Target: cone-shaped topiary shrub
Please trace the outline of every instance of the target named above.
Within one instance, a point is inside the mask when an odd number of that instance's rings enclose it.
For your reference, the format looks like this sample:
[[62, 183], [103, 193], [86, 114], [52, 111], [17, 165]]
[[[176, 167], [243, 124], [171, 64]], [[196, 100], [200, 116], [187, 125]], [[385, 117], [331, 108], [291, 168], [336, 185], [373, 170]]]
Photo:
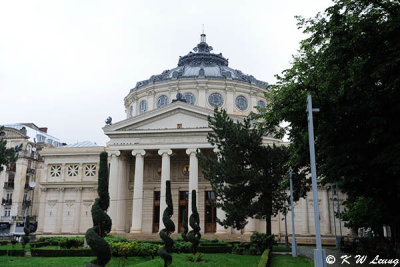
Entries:
[[161, 247], [158, 252], [160, 256], [164, 261], [164, 267], [165, 267], [172, 263], [172, 258], [171, 254], [174, 241], [169, 235], [175, 231], [175, 225], [171, 219], [171, 217], [173, 214], [173, 207], [171, 194], [171, 190], [170, 181], [166, 181], [166, 202], [167, 206], [163, 213], [163, 215], [162, 220], [165, 227], [165, 228], [161, 230], [159, 234], [161, 238], [164, 242], [164, 247]]
[[201, 236], [199, 222], [200, 224], [199, 215], [197, 210], [196, 199], [196, 190], [192, 190], [192, 213], [189, 219], [189, 222], [192, 229], [187, 235], [188, 240], [192, 243], [192, 254], [196, 254], [198, 246], [199, 245]]
[[182, 237], [185, 242], [189, 241], [187, 237], [188, 229], [188, 224], [186, 210], [184, 210], [183, 214], [182, 225], [184, 229], [184, 230], [181, 234]]
[[96, 198], [95, 202], [92, 207], [91, 211], [93, 223], [93, 227], [88, 229], [85, 236], [87, 243], [90, 247], [95, 253], [97, 257], [96, 259], [86, 265], [88, 267], [93, 267], [104, 266], [110, 261], [111, 257], [111, 250], [109, 245], [104, 239], [105, 235], [106, 235], [110, 232], [112, 223], [111, 219], [105, 211], [108, 209], [110, 200], [108, 189], [108, 160], [107, 162], [108, 155], [105, 151], [100, 154], [100, 163], [98, 177], [98, 192], [99, 198]]

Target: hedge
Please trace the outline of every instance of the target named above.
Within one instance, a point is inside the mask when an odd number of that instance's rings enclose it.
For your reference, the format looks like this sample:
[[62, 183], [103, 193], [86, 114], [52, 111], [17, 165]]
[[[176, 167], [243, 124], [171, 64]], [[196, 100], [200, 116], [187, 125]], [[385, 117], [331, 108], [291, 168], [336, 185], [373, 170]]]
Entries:
[[23, 256], [21, 257], [25, 256], [25, 251], [21, 249], [11, 249], [5, 250], [7, 249], [3, 249], [1, 250], [0, 251], [0, 256], [6, 255], [11, 256]]
[[266, 267], [268, 263], [270, 250], [268, 249], [266, 249], [261, 256], [258, 266], [259, 267]]
[[8, 243], [8, 241], [0, 241], [0, 244], [1, 246], [9, 244]]
[[1, 250], [0, 251], [0, 256], [7, 255], [7, 250], [3, 249]]
[[231, 253], [232, 251], [232, 246], [227, 244], [221, 244], [216, 243], [212, 244], [206, 244], [204, 247], [204, 244], [200, 244], [200, 245], [198, 248], [198, 252], [205, 253]]
[[94, 251], [93, 253], [91, 249], [64, 249], [60, 250], [44, 249], [31, 249], [31, 256], [36, 257], [82, 257], [95, 256]]

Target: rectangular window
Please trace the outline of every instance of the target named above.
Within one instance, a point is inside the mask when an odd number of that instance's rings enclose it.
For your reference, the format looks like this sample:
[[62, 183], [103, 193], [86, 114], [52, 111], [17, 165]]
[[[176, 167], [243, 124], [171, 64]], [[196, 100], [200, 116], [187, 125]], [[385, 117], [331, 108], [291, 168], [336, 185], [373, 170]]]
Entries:
[[215, 193], [212, 191], [205, 191], [205, 204], [204, 202], [205, 208], [204, 220], [205, 222], [205, 232], [216, 232], [216, 209], [215, 205], [216, 201]]
[[182, 225], [183, 218], [185, 215], [187, 219], [188, 217], [188, 202], [189, 192], [187, 191], [179, 191], [179, 200], [178, 219], [178, 232], [183, 232], [184, 230], [183, 223]]
[[154, 191], [153, 200], [153, 225], [152, 229], [153, 233], [155, 233], [159, 231], [160, 213], [160, 191]]

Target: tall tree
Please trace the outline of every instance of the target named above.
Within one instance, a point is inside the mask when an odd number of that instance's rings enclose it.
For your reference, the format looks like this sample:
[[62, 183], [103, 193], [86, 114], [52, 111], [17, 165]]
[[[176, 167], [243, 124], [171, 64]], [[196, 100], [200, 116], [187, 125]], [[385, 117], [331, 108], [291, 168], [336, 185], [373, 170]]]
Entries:
[[22, 146], [22, 145], [14, 147], [15, 148], [7, 148], [7, 141], [3, 137], [7, 134], [6, 133], [3, 126], [0, 126], [0, 172], [4, 170], [4, 166], [9, 166], [9, 164], [17, 160], [18, 155], [16, 154], [21, 150]]
[[89, 246], [96, 254], [97, 258], [86, 265], [88, 267], [103, 267], [111, 260], [111, 250], [109, 244], [103, 239], [111, 230], [112, 223], [111, 219], [105, 211], [109, 208], [110, 200], [108, 189], [109, 180], [108, 165], [108, 156], [107, 152], [102, 152], [100, 155], [100, 160], [98, 176], [98, 194], [99, 198], [96, 198], [91, 210], [93, 222], [93, 227], [88, 229], [86, 233], [85, 238]]
[[323, 182], [338, 182], [340, 188], [349, 196], [348, 208], [358, 209], [368, 218], [370, 211], [379, 211], [379, 216], [371, 216], [367, 223], [380, 233], [383, 224], [391, 225], [392, 231], [399, 241], [400, 233], [400, 213], [396, 212], [400, 201], [400, 140], [400, 125], [396, 119], [400, 113], [400, 34], [400, 6], [397, 1], [381, 0], [334, 0], [334, 4], [323, 12], [310, 19], [298, 18], [298, 24], [309, 37], [301, 42], [299, 54], [294, 57], [290, 68], [277, 75], [277, 83], [268, 87], [271, 91], [271, 100], [263, 116], [266, 128], [279, 136], [283, 134], [274, 127], [283, 121], [289, 122], [287, 129], [290, 141], [291, 160], [308, 172], [309, 166], [307, 119], [305, 111], [307, 94], [312, 94], [314, 106], [320, 108], [320, 112], [316, 113], [314, 122], [318, 175], [322, 177]]
[[[247, 217], [252, 217], [267, 220], [266, 233], [271, 234], [271, 217], [277, 214], [284, 206], [288, 196], [283, 189], [287, 188], [288, 152], [286, 146], [263, 146], [262, 141], [264, 133], [263, 129], [253, 126], [250, 118], [246, 118], [241, 122], [232, 120], [227, 114], [225, 110], [220, 111], [216, 109], [213, 117], [208, 118], [209, 126], [213, 131], [208, 134], [208, 141], [218, 149], [215, 156], [204, 153], [198, 153], [199, 159], [205, 178], [209, 180], [217, 200], [215, 205], [225, 211], [226, 217], [222, 220], [218, 219], [218, 223], [224, 226], [231, 226], [237, 229], [243, 229], [247, 222]], [[295, 195], [297, 199], [305, 193], [307, 188], [304, 177], [296, 174], [294, 180], [297, 186]], [[296, 166], [292, 167], [297, 170]]]

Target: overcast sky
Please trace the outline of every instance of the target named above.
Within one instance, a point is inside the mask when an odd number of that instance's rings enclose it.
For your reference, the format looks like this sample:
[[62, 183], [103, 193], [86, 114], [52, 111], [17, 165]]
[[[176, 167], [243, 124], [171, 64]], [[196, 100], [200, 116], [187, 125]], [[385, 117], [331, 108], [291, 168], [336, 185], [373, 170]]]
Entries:
[[229, 61], [229, 66], [254, 76], [258, 79], [271, 83], [275, 81], [274, 75], [289, 67], [292, 56], [298, 49], [299, 43], [305, 36], [297, 29], [295, 15], [310, 17], [323, 10], [333, 3], [329, 0], [320, 0], [202, 1], [132, 1], [70, 1], [16, 1], [0, 0], [0, 124], [23, 122], [32, 122], [41, 127], [49, 127], [49, 134], [69, 143], [88, 140], [104, 146], [108, 139], [101, 130], [108, 115], [116, 122], [125, 119], [123, 99], [138, 81], [147, 79], [152, 75], [177, 66], [179, 56], [186, 55], [199, 41], [203, 23], [209, 46], [213, 46], [215, 53], [222, 53]]

